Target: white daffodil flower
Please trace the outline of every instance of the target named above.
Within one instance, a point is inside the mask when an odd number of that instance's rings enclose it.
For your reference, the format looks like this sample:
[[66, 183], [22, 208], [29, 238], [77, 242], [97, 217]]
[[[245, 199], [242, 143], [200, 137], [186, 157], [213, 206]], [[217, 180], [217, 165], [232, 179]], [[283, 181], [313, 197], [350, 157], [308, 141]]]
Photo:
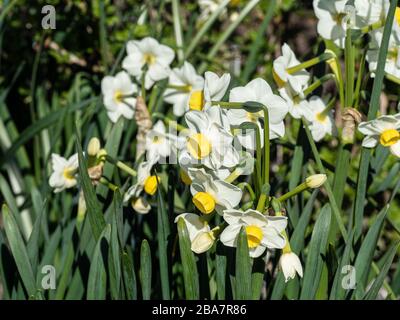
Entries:
[[[205, 81], [200, 84], [202, 85], [193, 86], [189, 85], [186, 94], [187, 95], [184, 101], [182, 99], [182, 112], [189, 110], [187, 109], [200, 111], [203, 110], [208, 110], [212, 105], [212, 101], [220, 101], [224, 96], [229, 86], [230, 80], [231, 78], [229, 74], [225, 74], [220, 77], [216, 74], [209, 71], [205, 73]], [[227, 112], [223, 110], [223, 115]]]
[[[389, 41], [389, 45], [388, 52], [386, 57], [385, 72], [395, 77], [400, 78], [400, 33], [392, 32]], [[372, 48], [367, 51], [366, 58], [368, 62], [369, 68], [371, 72], [371, 77], [375, 77], [375, 72], [377, 68], [378, 63], [378, 59], [382, 35], [382, 31], [377, 31], [372, 34], [372, 40], [370, 46]]]
[[286, 87], [278, 89], [281, 96], [286, 102], [288, 106], [288, 110], [291, 116], [296, 119], [304, 118], [310, 121], [312, 118], [312, 113], [310, 109], [308, 101], [305, 98], [303, 93], [297, 94], [292, 90]]
[[304, 70], [299, 71], [293, 74], [291, 74], [286, 70], [292, 67], [299, 65], [300, 61], [296, 57], [294, 53], [289, 46], [285, 43], [282, 47], [282, 55], [273, 61], [273, 76], [276, 83], [280, 88], [287, 86], [291, 89], [295, 91], [296, 94], [300, 94], [307, 85], [310, 79], [310, 75], [308, 71]]
[[184, 219], [188, 232], [191, 243], [191, 250], [199, 254], [204, 252], [211, 248], [215, 240], [215, 237], [208, 224], [203, 218], [195, 214], [191, 213], [183, 213], [176, 217], [174, 222], [177, 223], [181, 217]]
[[275, 216], [273, 217], [264, 215], [258, 211], [251, 209], [244, 212], [237, 210], [225, 210], [223, 216], [225, 221], [229, 224], [223, 231], [220, 236], [220, 239], [224, 245], [231, 247], [236, 247], [239, 233], [240, 233], [242, 227], [244, 227], [246, 231], [249, 250], [249, 255], [254, 258], [261, 256], [267, 248], [274, 249], [282, 249], [286, 243], [285, 237], [281, 233], [287, 227], [287, 218]]
[[52, 169], [53, 171], [49, 179], [49, 185], [53, 188], [55, 193], [58, 193], [66, 189], [74, 187], [77, 183], [76, 174], [78, 170], [78, 154], [74, 154], [68, 159], [66, 159], [61, 156], [57, 154], [53, 153], [51, 158], [52, 164]]
[[348, 4], [348, 0], [314, 0], [313, 5], [315, 14], [319, 20], [317, 28], [319, 34], [324, 38], [332, 41], [341, 48], [344, 48], [345, 44], [345, 39], [348, 21], [354, 28], [355, 22], [355, 17], [354, 13], [356, 9]]
[[107, 114], [110, 120], [114, 123], [122, 116], [127, 119], [132, 119], [134, 115], [134, 112], [136, 104], [136, 98], [131, 96], [137, 92], [137, 86], [131, 80], [129, 76], [125, 71], [120, 71], [122, 72], [117, 73], [115, 77], [107, 76], [102, 79], [101, 86], [103, 97], [103, 101], [104, 105], [107, 110]]
[[325, 114], [324, 110], [326, 109], [326, 105], [320, 97], [314, 96], [309, 99], [309, 107], [313, 114], [311, 119], [311, 123], [309, 127], [312, 134], [314, 140], [317, 142], [321, 141], [326, 135], [336, 135], [336, 130], [335, 123], [333, 115], [333, 111], [331, 110]]
[[211, 101], [221, 101], [225, 95], [227, 90], [228, 90], [231, 79], [230, 74], [226, 73], [220, 77], [216, 74], [212, 72], [208, 71], [205, 74], [204, 98], [205, 102], [205, 109], [211, 106]]
[[242, 190], [239, 188], [231, 184], [221, 180], [215, 180], [213, 176], [206, 173], [204, 169], [193, 169], [189, 169], [188, 174], [192, 182], [190, 189], [193, 196], [193, 202], [197, 208], [204, 214], [210, 214], [215, 210], [218, 214], [222, 215], [224, 209], [231, 209], [236, 207], [240, 203], [242, 196]]
[[386, 0], [354, 0], [354, 6], [356, 10], [356, 27], [361, 28], [370, 25], [377, 22], [381, 20], [385, 20], [390, 6], [390, 1]]
[[221, 109], [218, 107], [214, 106], [206, 111], [190, 111], [185, 114], [185, 119], [189, 130], [183, 133], [186, 135], [186, 142], [180, 152], [179, 158], [179, 162], [185, 165], [190, 165], [183, 163], [189, 159], [191, 164], [201, 164], [212, 170], [217, 170], [222, 167], [229, 168], [236, 166], [239, 160], [238, 153], [232, 144], [233, 140], [233, 136], [221, 125], [225, 121]]
[[154, 163], [158, 162], [161, 158], [164, 162], [167, 157], [171, 156], [173, 152], [176, 152], [178, 145], [178, 137], [174, 136], [173, 134], [167, 133], [165, 125], [163, 121], [159, 120], [155, 124], [151, 130], [147, 133], [146, 138], [146, 159], [151, 162]]
[[379, 142], [382, 146], [390, 148], [391, 153], [397, 157], [400, 157], [400, 114], [394, 115], [396, 116], [388, 115], [382, 116], [376, 119], [367, 122], [363, 122], [359, 124], [358, 129], [362, 134], [366, 136], [363, 140], [362, 145], [367, 148], [374, 148]]
[[122, 62], [122, 67], [139, 81], [141, 81], [142, 74], [145, 72], [145, 88], [150, 89], [154, 83], [168, 77], [170, 72], [170, 65], [174, 59], [175, 55], [174, 51], [170, 47], [160, 44], [155, 38], [147, 37], [139, 41], [135, 40], [128, 41], [127, 46], [127, 55]]
[[139, 198], [143, 190], [149, 195], [151, 196], [155, 194], [157, 190], [158, 186], [160, 182], [160, 178], [154, 175], [151, 175], [151, 169], [154, 163], [148, 161], [144, 161], [139, 164], [137, 172], [137, 179], [136, 183], [131, 186], [126, 192], [124, 196], [124, 202], [128, 202], [130, 200]]
[[[244, 102], [251, 101], [258, 102], [266, 106], [269, 112], [269, 122], [270, 138], [271, 140], [283, 136], [285, 132], [285, 128], [283, 120], [288, 112], [288, 106], [284, 99], [272, 93], [272, 89], [266, 81], [260, 78], [257, 78], [248, 83], [246, 86], [233, 88], [230, 92], [229, 102]], [[261, 144], [263, 146], [263, 129], [260, 121], [264, 116], [264, 112], [252, 113], [242, 109], [230, 109], [227, 113], [231, 125], [238, 126], [245, 122], [252, 122], [258, 125], [260, 130]], [[246, 148], [250, 150], [256, 150], [256, 138], [254, 130], [248, 130], [237, 135], [239, 142]]]
[[288, 282], [291, 278], [292, 280], [296, 276], [296, 272], [300, 277], [303, 277], [303, 270], [302, 265], [299, 258], [296, 254], [292, 252], [287, 252], [289, 253], [283, 253], [280, 258], [279, 263], [281, 269], [283, 273], [285, 278], [285, 282]]
[[169, 76], [169, 85], [180, 87], [176, 89], [172, 88], [167, 89], [164, 94], [164, 100], [168, 103], [173, 104], [173, 111], [174, 115], [179, 117], [183, 115], [189, 108], [190, 100], [193, 94], [193, 99], [197, 98], [201, 101], [203, 101], [203, 94], [204, 80], [201, 76], [197, 74], [194, 68], [190, 63], [185, 61], [182, 67], [173, 69]]

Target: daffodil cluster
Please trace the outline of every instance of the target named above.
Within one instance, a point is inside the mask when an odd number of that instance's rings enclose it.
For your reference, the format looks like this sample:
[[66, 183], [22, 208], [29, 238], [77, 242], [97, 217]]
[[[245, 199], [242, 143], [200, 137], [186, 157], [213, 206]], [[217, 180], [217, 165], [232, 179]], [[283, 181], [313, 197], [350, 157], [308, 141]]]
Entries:
[[[250, 257], [257, 258], [264, 256], [267, 250], [282, 249], [280, 264], [286, 280], [292, 279], [296, 273], [302, 276], [302, 266], [299, 258], [291, 249], [287, 234], [288, 220], [282, 209], [287, 199], [307, 189], [321, 187], [327, 178], [324, 174], [313, 175], [297, 187], [280, 196], [271, 194], [270, 175], [270, 144], [285, 137], [285, 119], [291, 117], [290, 122], [297, 121], [311, 133], [310, 141], [321, 142], [337, 135], [335, 120], [336, 96], [331, 96], [329, 100], [314, 93], [325, 81], [334, 80], [342, 107], [344, 102], [343, 76], [337, 54], [327, 49], [320, 55], [304, 62], [300, 61], [288, 44], [282, 44], [281, 55], [272, 61], [272, 85], [260, 77], [238, 86], [229, 73], [219, 74], [209, 71], [200, 74], [189, 61], [182, 61], [174, 66], [175, 54], [173, 49], [149, 37], [141, 40], [130, 40], [126, 47], [127, 54], [122, 61], [122, 71], [103, 77], [101, 84], [103, 103], [109, 120], [113, 123], [125, 120], [131, 125], [135, 123], [137, 130], [136, 157], [128, 160], [133, 166], [109, 156], [97, 139], [91, 140], [86, 153], [89, 176], [94, 184], [102, 183], [114, 189], [118, 188], [102, 177], [103, 164], [107, 161], [129, 174], [131, 180], [128, 188], [123, 188], [123, 201], [139, 214], [148, 214], [156, 203], [156, 194], [161, 197], [166, 185], [166, 167], [180, 174], [175, 189], [190, 198], [183, 210], [178, 211], [174, 222], [184, 219], [193, 252], [200, 254], [209, 250], [219, 241], [227, 247], [236, 247], [241, 230], [245, 231]], [[356, 1], [350, 6], [347, 1], [314, 0], [314, 9], [318, 20], [318, 31], [323, 37], [343, 49], [350, 30], [358, 30], [371, 35], [366, 57], [372, 74], [376, 68], [377, 54], [389, 1]], [[400, 114], [360, 123], [358, 129], [365, 137], [361, 145], [371, 149], [379, 143], [400, 158]], [[56, 193], [77, 185], [78, 159], [76, 154], [67, 159], [53, 153], [52, 158], [53, 171], [49, 183]], [[396, 78], [400, 73], [398, 67], [399, 27], [396, 22], [393, 28], [385, 71]], [[331, 71], [318, 79], [307, 69], [319, 63], [326, 63]], [[206, 15], [213, 12], [212, 1], [199, 1]], [[154, 110], [157, 98], [168, 108], [163, 114]]]

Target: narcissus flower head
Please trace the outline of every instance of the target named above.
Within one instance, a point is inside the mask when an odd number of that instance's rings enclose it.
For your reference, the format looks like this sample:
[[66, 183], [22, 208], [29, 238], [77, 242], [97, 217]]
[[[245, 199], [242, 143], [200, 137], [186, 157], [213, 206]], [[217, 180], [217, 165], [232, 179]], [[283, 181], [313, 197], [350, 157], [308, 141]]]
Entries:
[[221, 180], [217, 180], [203, 169], [190, 168], [188, 174], [192, 181], [190, 189], [193, 196], [193, 202], [199, 211], [205, 214], [210, 214], [215, 210], [222, 215], [224, 209], [231, 209], [236, 207], [240, 203], [242, 195], [242, 190], [239, 188], [231, 184]]
[[310, 97], [309, 104], [310, 110], [312, 110], [313, 115], [311, 119], [311, 123], [309, 127], [312, 134], [314, 140], [318, 142], [322, 140], [326, 135], [331, 135], [331, 136], [336, 134], [336, 128], [333, 115], [333, 111], [331, 110], [327, 112], [325, 111], [327, 106], [321, 98], [316, 96]]
[[226, 129], [226, 118], [219, 107], [214, 106], [205, 111], [190, 111], [185, 114], [185, 119], [189, 130], [185, 131], [186, 141], [181, 147], [179, 161], [183, 167], [188, 166], [187, 160], [193, 165], [203, 165], [212, 170], [217, 170], [222, 167], [231, 168], [238, 164], [239, 158], [238, 153], [232, 144], [233, 140], [233, 135]]
[[134, 112], [136, 104], [136, 99], [132, 95], [137, 92], [137, 86], [131, 80], [129, 76], [125, 71], [120, 71], [122, 72], [117, 73], [115, 77], [111, 76], [107, 76], [102, 79], [101, 85], [103, 97], [103, 102], [110, 120], [115, 123], [121, 117], [128, 119], [132, 119], [134, 115]]
[[283, 273], [285, 278], [285, 282], [287, 282], [291, 279], [292, 279], [296, 276], [296, 272], [300, 277], [303, 277], [303, 269], [299, 258], [295, 253], [291, 252], [283, 252], [280, 258], [279, 263], [281, 269]]
[[275, 248], [282, 249], [286, 243], [285, 237], [281, 233], [287, 226], [287, 217], [272, 217], [264, 215], [258, 211], [250, 209], [244, 212], [239, 210], [225, 210], [223, 216], [225, 221], [229, 224], [220, 235], [221, 242], [230, 247], [236, 247], [238, 236], [243, 226], [246, 231], [250, 256], [255, 258], [261, 256], [267, 248]]
[[137, 180], [126, 192], [124, 196], [124, 202], [128, 202], [132, 199], [138, 199], [143, 191], [150, 195], [154, 195], [157, 190], [157, 187], [160, 181], [160, 178], [151, 174], [151, 169], [154, 163], [148, 161], [144, 161], [139, 164], [137, 172]]
[[170, 69], [170, 65], [174, 59], [175, 55], [174, 51], [170, 47], [160, 44], [155, 38], [147, 37], [140, 40], [132, 40], [127, 42], [127, 55], [122, 62], [122, 67], [130, 74], [135, 77], [140, 81], [144, 71], [145, 73], [145, 88], [150, 89], [154, 83], [168, 77], [171, 71]]
[[176, 224], [180, 219], [184, 219], [191, 243], [191, 250], [199, 254], [204, 252], [211, 248], [214, 242], [215, 242], [215, 238], [213, 232], [210, 228], [206, 220], [199, 216], [195, 214], [191, 213], [184, 213], [179, 215], [174, 219]]
[[[232, 102], [247, 102], [249, 101], [258, 102], [264, 105], [268, 108], [269, 116], [269, 121], [270, 139], [274, 139], [283, 136], [285, 132], [285, 128], [283, 120], [288, 112], [288, 107], [286, 102], [279, 96], [273, 94], [272, 89], [266, 81], [260, 78], [257, 78], [248, 83], [246, 86], [233, 88], [230, 92], [229, 101]], [[261, 143], [263, 146], [263, 133], [262, 120], [264, 116], [262, 111], [256, 113], [252, 113], [242, 109], [233, 109], [228, 111], [227, 115], [231, 125], [238, 126], [245, 122], [253, 122], [260, 128]], [[256, 150], [256, 144], [255, 133], [252, 129], [237, 135], [239, 142], [246, 148], [250, 150]]]
[[173, 112], [175, 116], [179, 117], [189, 110], [190, 104], [192, 110], [202, 110], [204, 101], [203, 96], [204, 78], [197, 74], [192, 64], [186, 61], [185, 61], [182, 67], [173, 69], [169, 76], [169, 85], [176, 87], [177, 88], [168, 88], [164, 94], [164, 101], [173, 105]]
[[385, 147], [388, 147], [393, 155], [400, 157], [400, 113], [395, 115], [385, 115], [371, 121], [365, 122], [360, 123], [358, 127], [359, 131], [366, 136], [362, 143], [363, 147], [370, 148], [375, 147], [378, 143]]
[[52, 169], [53, 171], [50, 177], [49, 181], [49, 185], [53, 188], [55, 193], [61, 192], [66, 189], [74, 187], [77, 183], [76, 175], [78, 170], [78, 154], [74, 154], [68, 159], [66, 159], [61, 156], [57, 154], [53, 153], [51, 158], [52, 164]]
[[299, 65], [300, 61], [296, 57], [294, 53], [289, 46], [285, 43], [282, 47], [282, 55], [273, 61], [273, 76], [276, 83], [279, 88], [287, 87], [287, 89], [295, 92], [295, 94], [301, 94], [302, 90], [308, 83], [310, 79], [310, 75], [308, 71], [304, 70], [304, 69], [293, 74], [290, 74], [287, 70], [292, 67]]
[[324, 38], [333, 41], [338, 47], [344, 48], [345, 44], [345, 39], [348, 23], [354, 25], [355, 21], [354, 20], [355, 16], [354, 13], [356, 9], [352, 6], [348, 6], [348, 0], [314, 0], [313, 5], [315, 14], [319, 20], [317, 28], [319, 34]]

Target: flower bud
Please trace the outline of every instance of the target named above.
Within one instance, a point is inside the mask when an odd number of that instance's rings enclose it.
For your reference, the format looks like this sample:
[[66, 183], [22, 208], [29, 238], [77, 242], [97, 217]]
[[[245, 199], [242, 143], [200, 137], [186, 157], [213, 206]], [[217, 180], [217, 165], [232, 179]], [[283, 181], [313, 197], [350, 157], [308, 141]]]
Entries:
[[87, 148], [88, 155], [94, 157], [96, 157], [99, 151], [100, 151], [101, 145], [99, 139], [96, 137], [92, 137], [94, 138], [91, 138]]
[[314, 188], [312, 189], [318, 188], [323, 185], [327, 178], [328, 177], [324, 174], [316, 174], [306, 178], [306, 184], [308, 188]]
[[200, 232], [193, 240], [191, 244], [191, 250], [196, 253], [198, 254], [203, 253], [210, 249], [215, 241], [215, 236], [214, 238], [213, 232]]
[[292, 252], [287, 252], [289, 253], [283, 253], [280, 258], [279, 264], [285, 278], [285, 282], [287, 282], [295, 277], [296, 273], [301, 277], [303, 277], [303, 271], [301, 263], [299, 258], [296, 254]]
[[151, 210], [151, 206], [148, 203], [144, 198], [138, 197], [140, 198], [134, 199], [133, 199], [131, 203], [132, 207], [137, 213], [142, 214], [146, 214]]

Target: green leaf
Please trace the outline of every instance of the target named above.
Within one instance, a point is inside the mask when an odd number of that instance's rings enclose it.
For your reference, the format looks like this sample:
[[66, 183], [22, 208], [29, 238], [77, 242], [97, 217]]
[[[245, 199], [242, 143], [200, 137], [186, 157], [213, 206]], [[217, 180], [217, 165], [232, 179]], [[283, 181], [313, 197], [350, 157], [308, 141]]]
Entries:
[[152, 271], [151, 253], [149, 245], [147, 240], [143, 239], [141, 246], [140, 257], [140, 278], [142, 290], [142, 296], [143, 300], [150, 300], [151, 294]]
[[343, 277], [347, 274], [343, 274], [342, 271], [344, 267], [350, 265], [351, 261], [351, 256], [353, 248], [354, 229], [349, 235], [348, 241], [346, 245], [341, 257], [340, 263], [336, 271], [334, 278], [330, 295], [330, 300], [343, 300], [346, 296], [347, 292], [342, 285]]
[[125, 287], [125, 292], [128, 300], [136, 300], [137, 298], [137, 284], [136, 277], [133, 260], [132, 255], [127, 252], [123, 252], [122, 257], [123, 276]]
[[[106, 224], [100, 204], [96, 196], [94, 188], [88, 174], [87, 165], [85, 160], [83, 156], [83, 153], [79, 138], [76, 139], [76, 144], [78, 152], [79, 164], [79, 175], [81, 182], [83, 190], [87, 208], [87, 212], [92, 230], [95, 239], [98, 241], [103, 230]], [[76, 136], [78, 137], [78, 131]]]
[[121, 196], [117, 189], [114, 194], [113, 204], [112, 202], [113, 211], [111, 229], [111, 238], [109, 260], [109, 272], [110, 286], [111, 296], [113, 300], [120, 299], [121, 275], [120, 245], [118, 234], [118, 230], [117, 221], [118, 217], [122, 215]]
[[331, 217], [331, 209], [329, 204], [326, 204], [322, 209], [318, 218], [315, 224], [308, 250], [309, 250], [305, 267], [303, 284], [300, 296], [300, 299], [305, 300], [313, 299], [314, 298], [318, 288], [324, 264], [324, 256], [326, 253]]
[[221, 242], [217, 242], [216, 256], [215, 261], [216, 278], [217, 286], [217, 296], [219, 300], [225, 300], [226, 294], [227, 271], [227, 257], [225, 253], [225, 249]]
[[354, 294], [359, 298], [363, 296], [366, 283], [370, 268], [372, 263], [373, 257], [375, 250], [383, 224], [389, 208], [389, 204], [382, 209], [371, 228], [369, 230], [363, 241], [359, 251], [358, 252], [355, 262], [356, 277], [357, 287]]
[[107, 291], [107, 273], [106, 268], [108, 261], [109, 248], [110, 244], [111, 225], [107, 224], [103, 231], [100, 235], [95, 248], [90, 267], [89, 274], [87, 290], [87, 300], [104, 300], [106, 297]]
[[42, 209], [38, 217], [37, 217], [27, 244], [28, 255], [32, 266], [33, 273], [35, 274], [37, 273], [37, 269], [39, 257], [38, 256], [39, 250], [39, 246], [40, 234], [43, 218], [45, 214], [45, 203], [43, 203]]
[[161, 185], [158, 185], [157, 192], [157, 234], [159, 254], [159, 261], [161, 282], [162, 292], [162, 296], [165, 301], [170, 299], [169, 269], [168, 252], [168, 238], [170, 233], [169, 220], [167, 215], [166, 206], [163, 195], [162, 194]]
[[400, 242], [400, 240], [397, 240], [389, 249], [387, 255], [380, 272], [379, 274], [373, 283], [371, 287], [364, 297], [363, 299], [368, 300], [373, 300], [377, 298], [379, 291], [381, 288], [383, 284], [387, 274], [392, 264], [394, 258], [397, 252]]
[[11, 252], [14, 258], [15, 262], [23, 283], [27, 291], [29, 296], [35, 296], [36, 292], [36, 283], [34, 275], [25, 244], [15, 219], [13, 215], [9, 210], [9, 208], [5, 205], [2, 206], [2, 211], [4, 227], [8, 241], [10, 246]]
[[237, 244], [236, 255], [235, 288], [236, 292], [235, 299], [240, 300], [248, 300], [252, 298], [251, 277], [252, 273], [251, 260], [250, 260], [247, 236], [245, 231], [243, 227], [239, 234]]
[[199, 299], [200, 294], [199, 283], [199, 279], [195, 256], [191, 249], [191, 244], [186, 224], [183, 218], [180, 218], [177, 223], [178, 227], [179, 243], [181, 259], [182, 263], [183, 275], [185, 290], [185, 295], [187, 300], [195, 300]]

